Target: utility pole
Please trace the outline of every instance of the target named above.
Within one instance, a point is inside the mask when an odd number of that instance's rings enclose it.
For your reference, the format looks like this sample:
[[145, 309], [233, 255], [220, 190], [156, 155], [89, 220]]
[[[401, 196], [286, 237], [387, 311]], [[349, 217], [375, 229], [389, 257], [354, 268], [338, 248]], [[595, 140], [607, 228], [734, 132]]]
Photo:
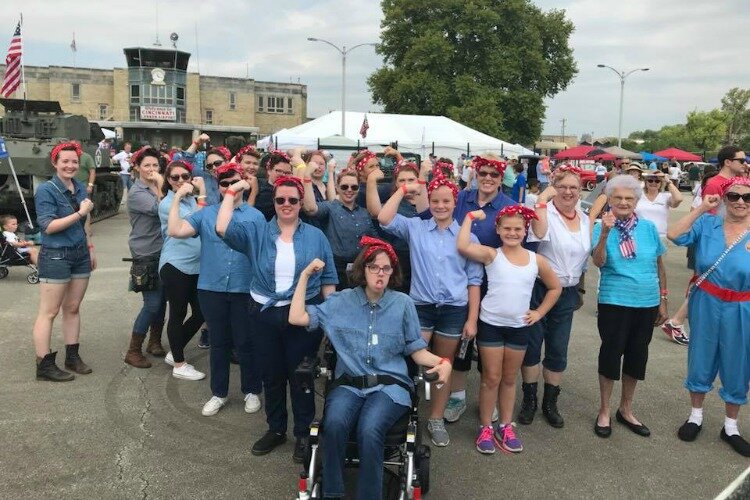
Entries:
[[565, 139], [565, 127], [567, 120], [568, 119], [564, 118], [560, 120], [560, 121], [562, 125], [562, 141], [563, 143], [566, 142]]

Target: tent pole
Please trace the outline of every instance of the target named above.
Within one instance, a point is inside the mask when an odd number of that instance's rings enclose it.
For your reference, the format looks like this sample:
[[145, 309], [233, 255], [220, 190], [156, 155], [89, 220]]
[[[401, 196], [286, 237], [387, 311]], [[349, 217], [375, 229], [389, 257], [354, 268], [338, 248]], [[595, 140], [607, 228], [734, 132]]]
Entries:
[[435, 143], [436, 142], [432, 141], [432, 154], [434, 157], [435, 153]]
[[467, 157], [471, 156], [470, 155], [470, 143], [467, 142], [467, 147], [466, 149], [467, 153]]
[[[10, 156], [8, 156], [7, 159], [9, 163], [11, 172], [12, 174], [21, 199], [21, 203], [23, 207], [30, 228], [34, 229], [34, 225], [31, 219], [26, 202], [24, 195], [19, 182], [17, 176], [12, 160]], [[33, 181], [32, 186], [33, 188]]]

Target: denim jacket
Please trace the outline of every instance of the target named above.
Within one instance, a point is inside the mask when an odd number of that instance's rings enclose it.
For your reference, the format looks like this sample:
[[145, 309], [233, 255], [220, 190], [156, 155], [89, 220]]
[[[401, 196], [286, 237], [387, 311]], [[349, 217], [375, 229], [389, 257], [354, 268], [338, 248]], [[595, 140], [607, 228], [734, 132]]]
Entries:
[[295, 274], [292, 286], [284, 292], [276, 293], [275, 264], [277, 255], [276, 240], [281, 236], [276, 217], [268, 222], [257, 220], [242, 222], [233, 217], [224, 236], [225, 242], [233, 249], [246, 254], [254, 268], [253, 273], [254, 277], [251, 292], [271, 299], [262, 308], [266, 309], [281, 301], [290, 300], [296, 287], [301, 272], [313, 259], [318, 258], [325, 262], [325, 267], [321, 273], [316, 273], [310, 277], [307, 288], [306, 299], [309, 300], [319, 294], [322, 285], [336, 285], [338, 280], [330, 245], [321, 230], [300, 221], [293, 236], [293, 243], [295, 258]]
[[74, 247], [86, 244], [85, 219], [76, 222], [64, 230], [51, 234], [47, 233], [47, 228], [54, 220], [68, 216], [78, 211], [81, 202], [87, 198], [87, 192], [85, 187], [79, 180], [72, 179], [74, 190], [72, 194], [56, 174], [52, 179], [39, 186], [35, 195], [35, 204], [37, 216], [37, 223], [42, 231], [41, 236], [42, 245], [49, 248]]
[[[405, 357], [428, 346], [420, 334], [420, 326], [414, 303], [408, 295], [388, 289], [377, 303], [370, 303], [362, 286], [332, 294], [322, 304], [306, 306], [311, 321], [307, 329], [311, 331], [322, 327], [337, 353], [336, 378], [346, 374], [352, 376], [375, 375], [388, 375], [396, 378], [411, 386], [412, 382], [409, 376]], [[410, 394], [400, 385], [382, 385], [362, 390], [348, 386], [344, 387], [362, 396], [377, 391], [384, 391], [395, 403], [405, 406], [411, 406]]]

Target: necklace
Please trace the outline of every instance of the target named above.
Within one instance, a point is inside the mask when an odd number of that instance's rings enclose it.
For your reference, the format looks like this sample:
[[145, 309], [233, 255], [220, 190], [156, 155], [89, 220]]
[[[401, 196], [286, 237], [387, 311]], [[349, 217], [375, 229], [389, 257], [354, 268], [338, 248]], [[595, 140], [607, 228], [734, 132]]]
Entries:
[[573, 216], [569, 216], [562, 211], [557, 207], [556, 203], [553, 202], [553, 204], [559, 213], [565, 218], [570, 221], [576, 220], [577, 214], [578, 216], [577, 211], [573, 210]]

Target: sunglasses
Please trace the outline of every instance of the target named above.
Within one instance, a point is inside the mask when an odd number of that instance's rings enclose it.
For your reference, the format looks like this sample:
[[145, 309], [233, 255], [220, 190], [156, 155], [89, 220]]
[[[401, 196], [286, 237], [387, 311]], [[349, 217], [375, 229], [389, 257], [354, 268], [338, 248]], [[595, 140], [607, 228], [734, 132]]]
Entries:
[[206, 163], [206, 167], [210, 170], [210, 169], [217, 168], [221, 166], [226, 162], [222, 160], [216, 160], [216, 161], [208, 163]]
[[174, 174], [169, 176], [170, 181], [176, 182], [180, 180], [186, 181], [190, 179], [191, 178], [191, 174], [187, 173], [182, 173], [184, 174]]
[[298, 199], [300, 198], [291, 197], [287, 198], [281, 197], [275, 197], [274, 200], [275, 204], [280, 205], [284, 205], [287, 201], [290, 205], [294, 206], [298, 204], [300, 200]]
[[239, 179], [235, 179], [231, 180], [225, 180], [219, 181], [219, 186], [224, 188], [228, 188], [229, 187], [235, 183], [239, 181]]
[[280, 171], [276, 169], [272, 169], [273, 172], [278, 175], [283, 176], [291, 176], [293, 172], [289, 171]]
[[350, 190], [355, 192], [359, 190], [359, 185], [356, 184], [352, 185], [343, 184], [338, 187], [342, 191], [348, 191]]
[[741, 194], [739, 193], [731, 192], [727, 192], [725, 195], [726, 199], [731, 202], [736, 202], [740, 200], [740, 198], [746, 203], [750, 204], [750, 193]]
[[496, 172], [494, 172], [481, 171], [477, 173], [478, 177], [484, 177], [489, 176], [492, 178], [496, 178], [500, 177], [500, 173], [495, 171]]
[[743, 164], [746, 164], [747, 162], [747, 158], [733, 158], [734, 161], [737, 161]]
[[661, 183], [661, 180], [658, 178], [647, 178], [646, 181], [648, 183]]

